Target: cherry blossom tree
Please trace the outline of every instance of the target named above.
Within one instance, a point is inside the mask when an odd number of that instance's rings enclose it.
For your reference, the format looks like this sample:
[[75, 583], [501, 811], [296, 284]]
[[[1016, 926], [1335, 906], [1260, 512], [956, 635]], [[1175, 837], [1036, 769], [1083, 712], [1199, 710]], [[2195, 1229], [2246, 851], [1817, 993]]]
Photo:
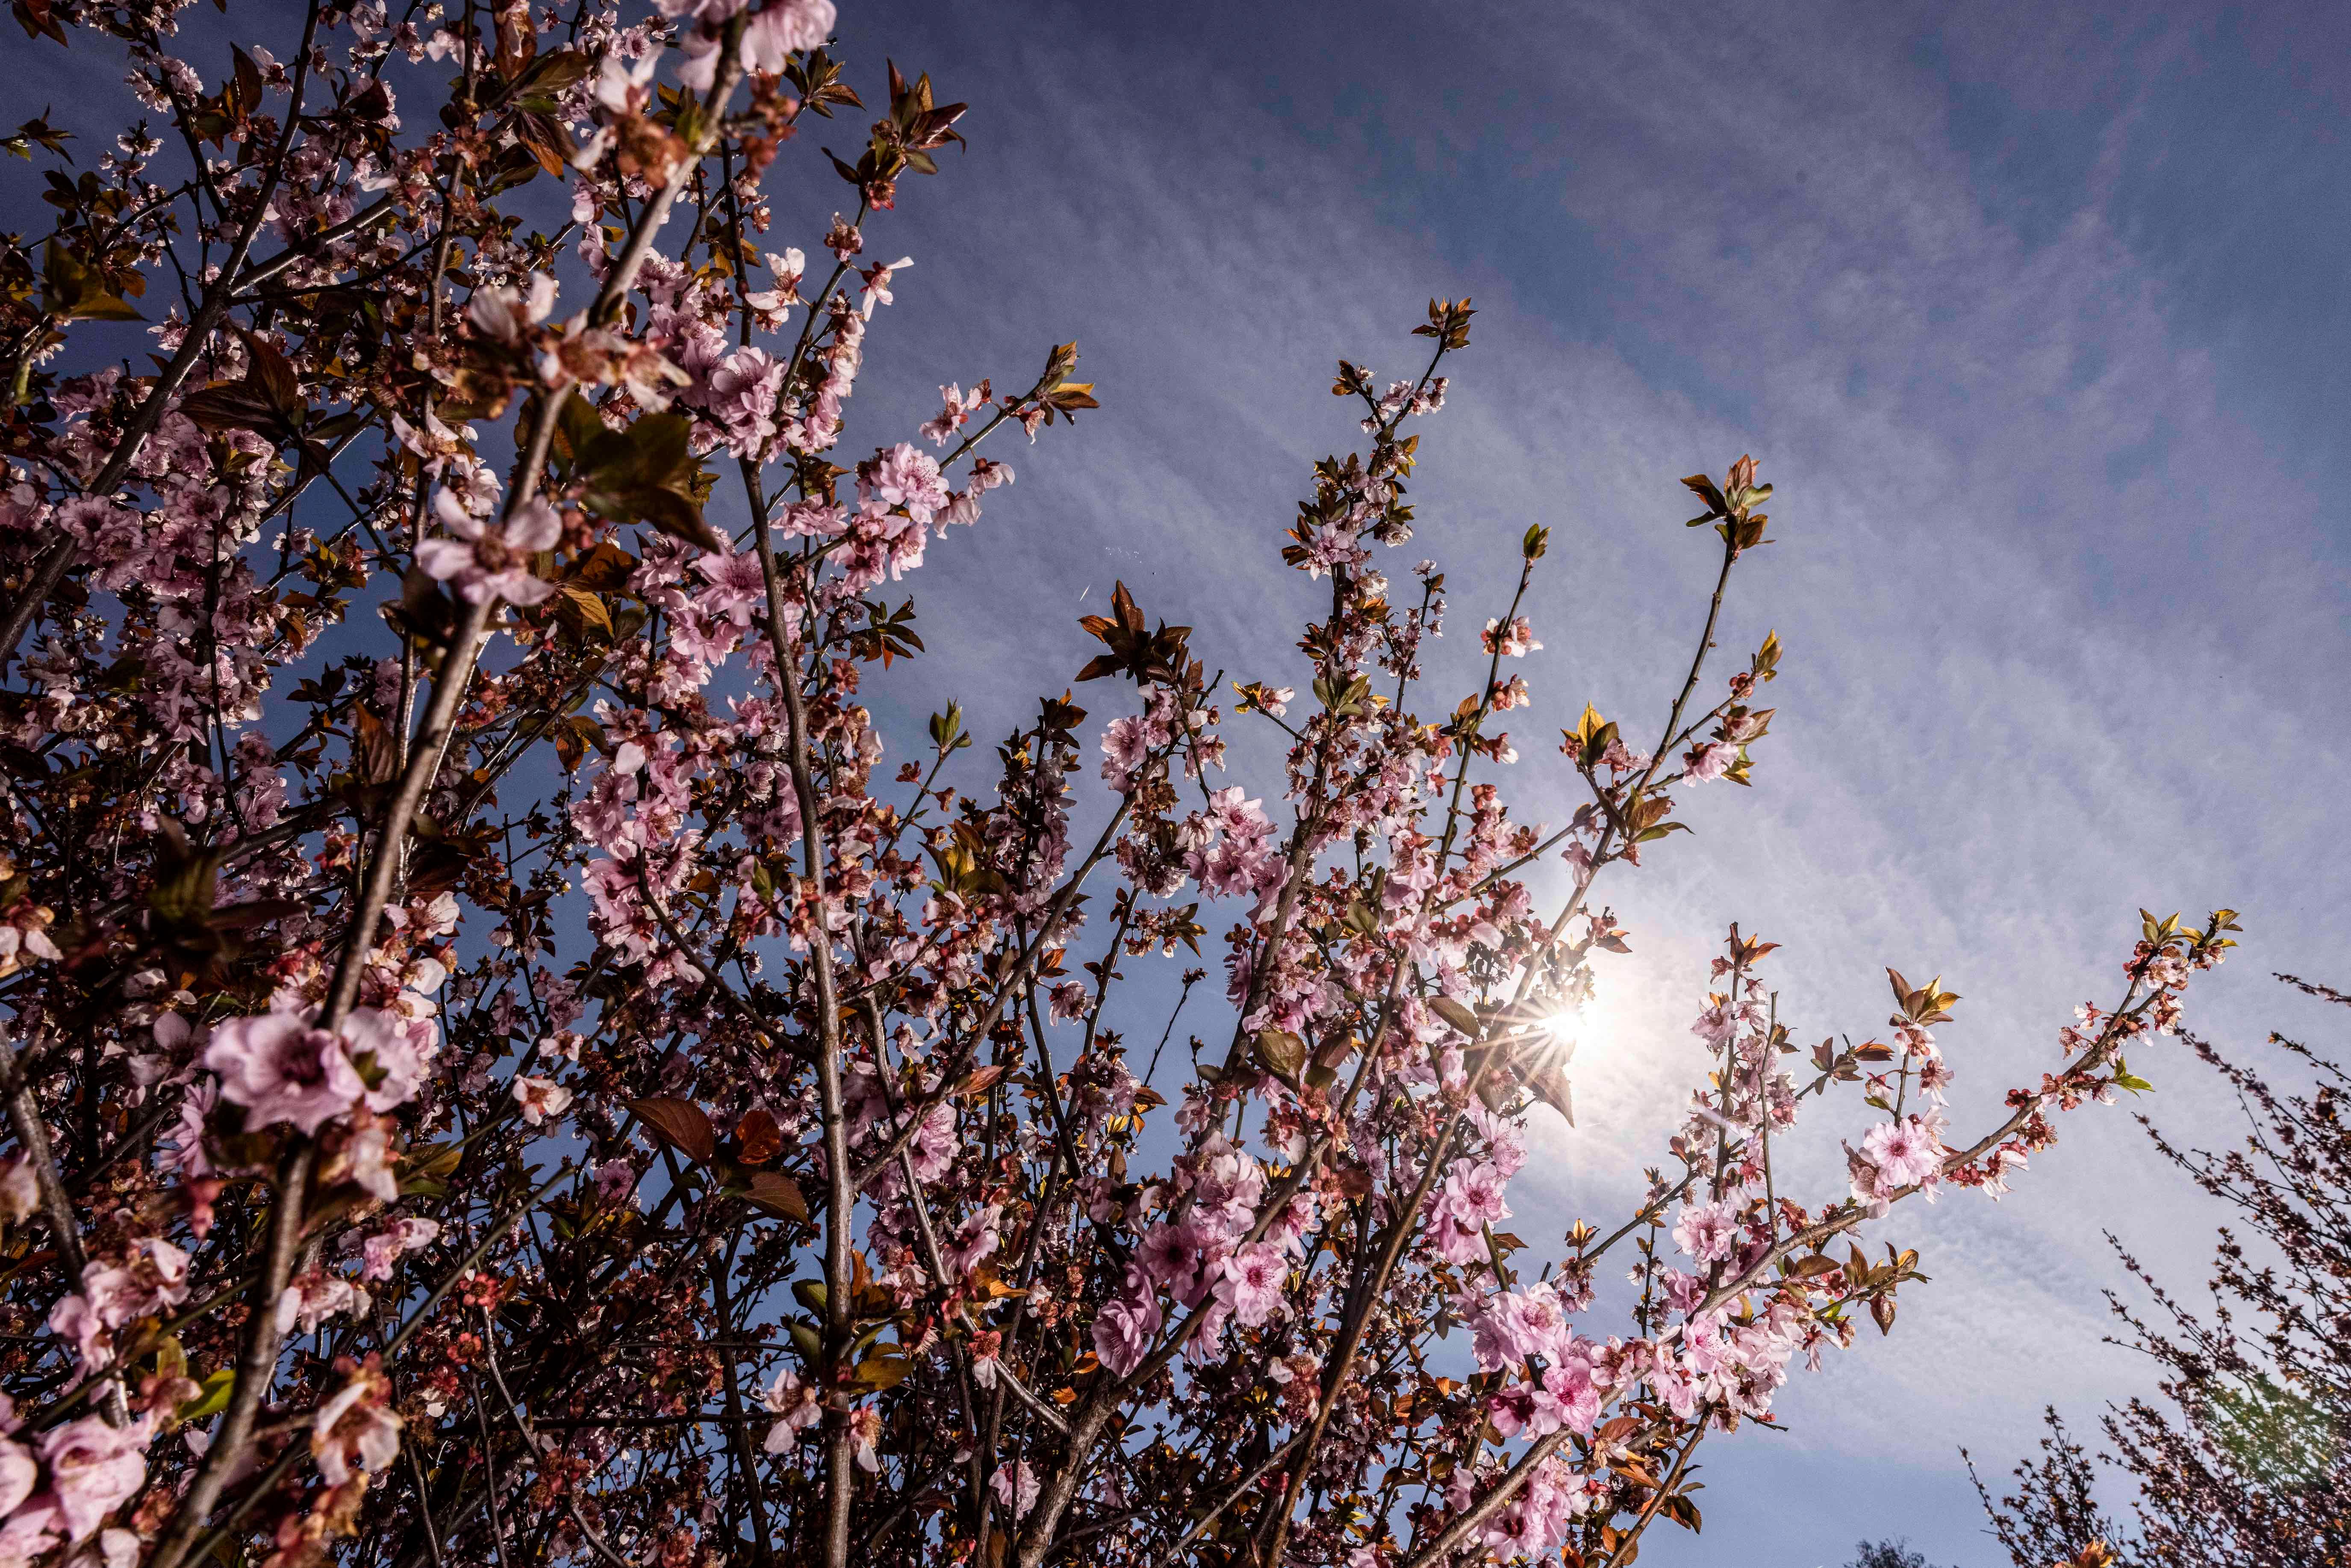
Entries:
[[1855, 1557], [1846, 1568], [1933, 1568], [1923, 1553], [1910, 1549], [1904, 1539], [1857, 1542]]
[[[2099, 1456], [2129, 1486], [2136, 1528], [2125, 1530], [2099, 1502], [2099, 1469], [2053, 1407], [2038, 1461], [2015, 1467], [2015, 1491], [1995, 1505], [1980, 1478], [1977, 1484], [1998, 1539], [2020, 1565], [2065, 1561], [2093, 1545], [2123, 1568], [2158, 1563], [2197, 1568], [2291, 1568], [2341, 1560], [2351, 1546], [2351, 1130], [2342, 1115], [2351, 1077], [2333, 1054], [2278, 1035], [2270, 1038], [2311, 1086], [2295, 1093], [2191, 1034], [2187, 1042], [2233, 1090], [2249, 1123], [2243, 1145], [2217, 1154], [2184, 1147], [2146, 1122], [2158, 1150], [2227, 1211], [2208, 1283], [2211, 1310], [2201, 1313], [2116, 1244], [2122, 1263], [2152, 1300], [2144, 1311], [2108, 1292], [2122, 1338], [2160, 1371], [2157, 1393], [2109, 1409], [2100, 1423], [2112, 1452]], [[2351, 995], [2289, 976], [2277, 977], [2308, 996], [2351, 1007]]]
[[[1412, 371], [1387, 382], [1343, 360], [1333, 384], [1362, 439], [1316, 465], [1275, 560], [1297, 573], [1297, 656], [1231, 682], [1124, 589], [1083, 625], [1102, 652], [986, 748], [955, 706], [901, 730], [877, 698], [925, 650], [902, 582], [1014, 480], [1004, 454], [1096, 406], [1065, 344], [1033, 375], [974, 365], [921, 428], [846, 444], [862, 355], [913, 264], [883, 240], [962, 121], [922, 73], [843, 73], [831, 0], [310, 5], [268, 44], [172, 0], [13, 0], [32, 50], [108, 50], [126, 61], [137, 117], [110, 147], [29, 120], [6, 143], [45, 170], [47, 232], [9, 241], [0, 307], [7, 472], [0, 527], [0, 743], [8, 822], [0, 885], [0, 1086], [13, 1142], [0, 1168], [0, 1563], [661, 1564], [1628, 1563], [1656, 1520], [1697, 1529], [1693, 1451], [1769, 1414], [1791, 1370], [1893, 1321], [1917, 1256], [1861, 1233], [1908, 1197], [2004, 1186], [2081, 1101], [2108, 1098], [2235, 925], [2146, 917], [2112, 999], [2057, 1030], [2049, 1072], [1960, 1135], [1935, 1027], [1958, 998], [1894, 972], [1886, 1039], [1801, 1047], [1765, 977], [1773, 944], [1731, 927], [1698, 1004], [1687, 1103], [1634, 1211], [1533, 1242], [1512, 1232], [1511, 1177], [1571, 1102], [1567, 1059], [1600, 956], [1626, 946], [1602, 885], [1672, 850], [1687, 790], [1749, 784], [1781, 644], [1716, 668], [1738, 565], [1770, 542], [1756, 462], [1684, 480], [1717, 573], [1690, 653], [1637, 727], [1571, 701], [1560, 741], [1581, 794], [1524, 811], [1505, 800], [1548, 529], [1528, 528], [1465, 691], [1424, 668], [1453, 592], [1436, 562], [1384, 569], [1420, 528], [1407, 489], [1474, 312], [1433, 300]], [[1774, 1179], [1772, 1153], [1830, 1095], [1853, 1097], [1846, 1188], [1804, 1195]], [[769, 190], [789, 178], [841, 210], [820, 235], [779, 233]], [[1250, 727], [1278, 760], [1254, 783], [1227, 770], [1227, 727]]]

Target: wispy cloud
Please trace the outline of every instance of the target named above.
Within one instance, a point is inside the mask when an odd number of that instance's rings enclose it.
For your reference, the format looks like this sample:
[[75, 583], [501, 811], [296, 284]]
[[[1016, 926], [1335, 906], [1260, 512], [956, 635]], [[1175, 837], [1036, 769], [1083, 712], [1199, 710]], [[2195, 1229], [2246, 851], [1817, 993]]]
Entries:
[[[1953, 11], [1949, 27], [1862, 6], [1677, 14], [1648, 7], [1170, 11], [1045, 7], [864, 12], [848, 36], [917, 39], [950, 96], [974, 98], [974, 151], [897, 221], [926, 267], [877, 338], [877, 367], [914, 410], [931, 379], [969, 378], [1052, 336], [1079, 336], [1106, 410], [1023, 465], [1021, 486], [925, 598], [940, 643], [1033, 678], [989, 683], [1004, 704], [1075, 667], [1075, 596], [1120, 576], [1237, 674], [1279, 674], [1301, 598], [1273, 550], [1308, 462], [1351, 434], [1322, 388], [1337, 354], [1401, 366], [1405, 320], [1427, 293], [1478, 295], [1480, 330], [1422, 465], [1423, 546], [1453, 571], [1457, 626], [1492, 612], [1476, 597], [1528, 520], [1560, 528], [1535, 614], [1550, 647], [1529, 669], [1542, 698], [1517, 787], [1573, 804], [1539, 737], [1591, 698], [1612, 713], [1660, 706], [1703, 562], [1677, 526], [1671, 476], [1755, 450], [1782, 487], [1780, 543], [1758, 557], [1724, 641], [1733, 650], [1775, 625], [1792, 650], [1752, 795], [1694, 795], [1698, 832], [1616, 890], [1638, 951], [1619, 964], [1615, 1036], [1585, 1048], [1586, 1128], [1562, 1136], [1537, 1229], [1625, 1197], [1695, 1067], [1685, 1032], [1715, 934], [1733, 917], [1785, 940], [1782, 1007], [1816, 1035], [1882, 1019], [1882, 963], [1945, 973], [1968, 999], [1949, 1030], [1963, 1125], [2043, 1071], [2073, 1003], [2113, 992], [2137, 904], [2246, 909], [2255, 940], [2199, 1002], [2204, 1023], [2251, 1042], [2278, 1003], [2259, 970], [2328, 965], [2343, 950], [2346, 880], [2330, 812], [2340, 778], [2346, 509], [2247, 385], [2242, 350], [2179, 277], [2202, 244], [2143, 200], [2145, 167], [2190, 140], [2160, 87], [2241, 44], [2185, 22], [2126, 28], [2048, 8]], [[1788, 1448], [1717, 1455], [1712, 1504], [1807, 1562], [1879, 1528], [1957, 1553], [1974, 1528], [1950, 1448], [2018, 1451], [2044, 1397], [2087, 1406], [2140, 1385], [2128, 1357], [2099, 1347], [2105, 1227], [2177, 1271], [2194, 1270], [2210, 1225], [2117, 1114], [2087, 1113], [2004, 1206], [1961, 1194], [1896, 1228], [1925, 1247], [1936, 1283], [1906, 1301], [1900, 1331], [1787, 1399], [1823, 1482], [1861, 1464], [1893, 1512], [1781, 1518], [1763, 1500], [1792, 1473]], [[2178, 1056], [2147, 1064], [2168, 1124], [2225, 1138], [2231, 1112]], [[949, 358], [911, 365], [892, 340]]]

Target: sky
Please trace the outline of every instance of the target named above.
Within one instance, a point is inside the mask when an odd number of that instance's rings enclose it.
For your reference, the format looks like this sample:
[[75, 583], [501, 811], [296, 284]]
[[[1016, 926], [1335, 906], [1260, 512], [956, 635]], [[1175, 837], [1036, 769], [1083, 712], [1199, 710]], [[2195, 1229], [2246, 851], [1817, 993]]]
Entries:
[[[2341, 830], [2351, 470], [2351, 295], [2341, 280], [2351, 11], [2338, 6], [1805, 5], [925, 4], [842, 0], [841, 51], [872, 101], [885, 55], [971, 105], [961, 149], [869, 229], [875, 255], [914, 256], [871, 334], [852, 441], [908, 439], [944, 381], [1027, 386], [1050, 344], [1075, 339], [1103, 408], [1025, 450], [978, 528], [936, 546], [915, 588], [928, 653], [906, 673], [910, 713], [957, 696], [987, 737], [1091, 656], [1077, 622], [1122, 580], [1232, 676], [1301, 685], [1291, 641], [1316, 598], [1277, 553], [1314, 460], [1359, 436], [1328, 383], [1342, 355], [1389, 377], [1418, 369], [1426, 300], [1472, 296], [1479, 310], [1446, 410], [1424, 426], [1416, 539], [1385, 564], [1397, 578], [1426, 554], [1447, 571], [1454, 632], [1434, 667], [1466, 683], [1474, 630], [1503, 607], [1526, 527], [1555, 530], [1528, 609], [1542, 641], [1509, 791], [1521, 818], [1563, 821], [1578, 797], [1547, 737], [1590, 703], [1652, 730], [1687, 665], [1716, 559], [1676, 478], [1754, 453], [1775, 485], [1773, 543], [1740, 564], [1719, 642], [1733, 659], [1776, 629], [1787, 649], [1752, 788], [1688, 791], [1682, 835], [1607, 888], [1635, 951], [1611, 962], [1575, 1063], [1580, 1125], [1542, 1121], [1511, 1228], [1541, 1246], [1581, 1216], [1610, 1228], [1633, 1204], [1695, 1077], [1707, 959], [1730, 921], [1784, 944], [1769, 968], [1800, 1040], [1882, 1026], [1886, 964], [1963, 995], [1938, 1038], [1957, 1069], [1955, 1125], [1989, 1124], [2008, 1084], [2037, 1082], [2076, 1002], [2114, 999], [2140, 909], [2243, 912], [2243, 952], [2190, 994], [2190, 1023], [2259, 1061], [2270, 1029], [2324, 1041], [2331, 1022], [2270, 972], [2350, 984]], [[1905, 1289], [1897, 1329], [1791, 1383], [1781, 1433], [1748, 1429], [1701, 1449], [1705, 1535], [1658, 1527], [1645, 1563], [1842, 1564], [1859, 1537], [1905, 1536], [1939, 1566], [1998, 1563], [1957, 1450], [2004, 1473], [2053, 1401], [2087, 1427], [2103, 1403], [2146, 1389], [2147, 1368], [2110, 1344], [2101, 1291], [2125, 1285], [2105, 1233], [2179, 1284], [2196, 1281], [2218, 1217], [2153, 1155], [2130, 1111], [2208, 1147], [2241, 1125], [2214, 1081], [2173, 1044], [2131, 1061], [2157, 1088], [2139, 1106], [2085, 1110], [2000, 1205], [1966, 1192], [1903, 1210], [1876, 1235], [1919, 1248], [1931, 1283]], [[807, 146], [778, 166], [775, 243], [810, 249], [848, 194]], [[1815, 1203], [1844, 1189], [1836, 1142], [1867, 1123], [1855, 1105], [1819, 1118], [1792, 1174]], [[61, 121], [112, 103], [112, 66], [44, 53]], [[1270, 794], [1267, 749], [1234, 725], [1237, 780]], [[807, 136], [854, 154], [855, 116]]]
[[[1512, 548], [1530, 522], [1556, 530], [1531, 608], [1545, 649], [1526, 664], [1537, 697], [1509, 789], [1524, 816], [1564, 818], [1573, 779], [1541, 742], [1586, 702], [1658, 723], [1698, 627], [1714, 559], [1674, 481], [1751, 451], [1775, 484], [1773, 545], [1741, 565], [1720, 643], [1732, 657], [1776, 628], [1788, 650], [1752, 791], [1691, 791], [1696, 828], [1611, 890], [1632, 935], [1575, 1061], [1581, 1126], [1545, 1123], [1512, 1228], [1531, 1238], [1625, 1213], [1695, 1073], [1707, 956], [1730, 920], [1787, 944], [1771, 961], [1801, 1039], [1883, 1025], [1887, 963], [1965, 997], [1939, 1037], [1958, 1069], [1956, 1125], [1988, 1124], [2006, 1085], [2037, 1081], [2075, 1003], [2113, 999], [2140, 908], [2242, 911], [2244, 949], [2190, 995], [2190, 1023], [2260, 1060], [2268, 1030], [2325, 1040], [2330, 1021], [2268, 975], [2345, 978], [2346, 868], [2339, 845], [2351, 512], [2341, 491], [2351, 335], [2343, 177], [2351, 14], [2335, 7], [1778, 5], [842, 5], [841, 49], [859, 82], [884, 53], [972, 105], [960, 151], [872, 229], [876, 255], [915, 256], [873, 332], [855, 422], [865, 438], [925, 415], [936, 382], [1026, 383], [1046, 343], [1076, 339], [1104, 408], [1012, 457], [1020, 477], [975, 532], [936, 550], [919, 587], [933, 691], [962, 696], [983, 736], [1088, 656], [1074, 622], [1122, 579], [1216, 668], [1283, 681], [1310, 594], [1274, 554], [1313, 460], [1356, 435], [1327, 386], [1337, 357], [1405, 374], [1426, 298], [1474, 296], [1479, 313], [1446, 410], [1425, 426], [1417, 537], [1389, 570], [1429, 554], [1449, 572], [1457, 656], [1508, 593]], [[1958, 1448], [1997, 1475], [2032, 1446], [2044, 1402], [2085, 1426], [2149, 1376], [2107, 1333], [2102, 1290], [2125, 1284], [2104, 1232], [2192, 1293], [2218, 1217], [2148, 1149], [2132, 1110], [2211, 1147], [2241, 1124], [2211, 1077], [2174, 1043], [2131, 1061], [2157, 1088], [2139, 1106], [2085, 1109], [2003, 1203], [1959, 1193], [1880, 1230], [1925, 1255], [1896, 1323], [1782, 1396], [1786, 1433], [1748, 1430], [1701, 1449], [1705, 1535], [1660, 1527], [1645, 1563], [1841, 1564], [1859, 1537], [1906, 1536], [1936, 1564], [1996, 1564]], [[778, 187], [779, 235], [806, 245], [846, 191]], [[1814, 1198], [1835, 1192], [1853, 1107], [1813, 1128]]]

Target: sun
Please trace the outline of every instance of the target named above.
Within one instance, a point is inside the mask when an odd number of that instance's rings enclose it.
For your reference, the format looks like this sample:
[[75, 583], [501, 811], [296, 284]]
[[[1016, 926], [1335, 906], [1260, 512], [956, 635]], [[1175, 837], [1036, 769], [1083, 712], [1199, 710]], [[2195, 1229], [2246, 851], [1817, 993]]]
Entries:
[[1575, 1003], [1555, 1010], [1541, 1019], [1540, 1030], [1564, 1047], [1571, 1055], [1603, 1045], [1614, 1032], [1614, 1009], [1601, 995], [1594, 993]]

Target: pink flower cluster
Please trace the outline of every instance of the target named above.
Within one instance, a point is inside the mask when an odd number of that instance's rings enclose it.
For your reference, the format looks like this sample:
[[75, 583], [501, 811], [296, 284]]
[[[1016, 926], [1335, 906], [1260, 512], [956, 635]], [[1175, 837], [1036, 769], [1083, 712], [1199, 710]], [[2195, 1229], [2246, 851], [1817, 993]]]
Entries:
[[288, 1009], [226, 1020], [212, 1029], [203, 1064], [219, 1075], [221, 1098], [246, 1110], [246, 1125], [255, 1129], [283, 1124], [314, 1135], [324, 1124], [361, 1105], [381, 1113], [403, 1103], [415, 1092], [434, 1046], [436, 1030], [428, 1019], [408, 1019], [376, 1009], [355, 1009], [334, 1032], [317, 1029], [306, 1012]]

